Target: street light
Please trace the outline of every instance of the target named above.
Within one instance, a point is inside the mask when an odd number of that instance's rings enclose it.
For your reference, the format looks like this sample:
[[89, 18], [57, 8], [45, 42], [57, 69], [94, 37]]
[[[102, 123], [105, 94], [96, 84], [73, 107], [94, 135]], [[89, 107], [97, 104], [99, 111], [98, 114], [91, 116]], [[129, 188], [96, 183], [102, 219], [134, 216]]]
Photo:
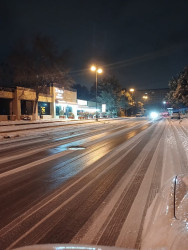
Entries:
[[148, 96], [143, 96], [143, 99], [147, 100], [148, 98]]
[[104, 71], [102, 69], [98, 67], [93, 65], [93, 67], [92, 65], [90, 69], [92, 69], [90, 70], [96, 73], [96, 121], [98, 121], [97, 112], [97, 87], [98, 83], [97, 82], [98, 78], [98, 74], [100, 74]]
[[[131, 92], [132, 102], [132, 107], [134, 105], [133, 94], [135, 90], [134, 88], [130, 88], [129, 91]], [[133, 109], [131, 108], [132, 109], [131, 113], [133, 116]]]
[[166, 101], [163, 101], [164, 109], [165, 110]]
[[132, 106], [134, 103], [133, 98], [133, 94], [135, 90], [134, 88], [130, 88], [129, 91], [131, 92], [132, 102]]
[[145, 113], [145, 109], [146, 110], [144, 106], [147, 102], [148, 98], [147, 93], [144, 94], [147, 94], [142, 97], [144, 99], [143, 108], [143, 113]]

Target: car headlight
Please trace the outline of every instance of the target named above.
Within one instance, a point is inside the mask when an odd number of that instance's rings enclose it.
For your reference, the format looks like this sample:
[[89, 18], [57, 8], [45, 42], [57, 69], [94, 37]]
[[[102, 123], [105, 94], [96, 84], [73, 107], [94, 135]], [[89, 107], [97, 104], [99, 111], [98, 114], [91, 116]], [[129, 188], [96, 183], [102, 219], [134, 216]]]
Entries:
[[159, 114], [156, 112], [151, 112], [150, 115], [151, 118], [154, 119], [158, 118]]

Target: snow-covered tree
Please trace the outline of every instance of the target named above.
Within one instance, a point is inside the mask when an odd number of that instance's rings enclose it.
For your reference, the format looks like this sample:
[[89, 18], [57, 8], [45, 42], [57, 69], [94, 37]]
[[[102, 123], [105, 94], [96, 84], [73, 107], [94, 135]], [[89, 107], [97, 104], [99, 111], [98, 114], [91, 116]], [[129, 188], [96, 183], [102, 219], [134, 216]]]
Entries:
[[169, 81], [169, 88], [170, 90], [168, 94], [167, 93], [167, 98], [168, 102], [172, 105], [172, 107], [178, 108], [176, 107], [188, 106], [188, 67], [186, 67], [177, 77], [173, 77], [171, 81]]
[[177, 87], [174, 93], [174, 97], [180, 102], [187, 106], [188, 106], [188, 66], [183, 70], [185, 71], [181, 72], [179, 77], [177, 81]]

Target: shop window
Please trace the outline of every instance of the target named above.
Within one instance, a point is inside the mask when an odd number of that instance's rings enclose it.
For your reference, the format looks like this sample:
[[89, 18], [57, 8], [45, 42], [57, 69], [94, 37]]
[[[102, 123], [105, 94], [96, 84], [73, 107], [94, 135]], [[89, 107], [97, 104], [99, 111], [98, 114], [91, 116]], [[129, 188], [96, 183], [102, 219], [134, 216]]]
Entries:
[[72, 107], [68, 106], [66, 108], [66, 114], [69, 115], [67, 114], [72, 113]]
[[38, 115], [50, 115], [50, 103], [46, 102], [38, 102]]
[[10, 107], [9, 109], [10, 105], [10, 101], [12, 100], [8, 99], [0, 98], [0, 115], [10, 115]]
[[21, 115], [32, 115], [33, 111], [33, 101], [23, 100], [21, 100]]
[[60, 115], [61, 106], [60, 108], [60, 106], [56, 106], [56, 115]]

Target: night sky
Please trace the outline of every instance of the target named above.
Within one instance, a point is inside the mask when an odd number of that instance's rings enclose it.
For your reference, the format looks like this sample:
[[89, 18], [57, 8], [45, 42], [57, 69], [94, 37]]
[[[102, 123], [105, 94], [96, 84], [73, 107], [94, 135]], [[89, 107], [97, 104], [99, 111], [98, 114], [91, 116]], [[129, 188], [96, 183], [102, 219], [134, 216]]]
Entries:
[[0, 0], [0, 28], [1, 32], [0, 41], [0, 61], [2, 62], [10, 51], [16, 41], [23, 38], [32, 39], [34, 34], [41, 34], [50, 36], [56, 43], [60, 50], [68, 49], [71, 53], [71, 75], [77, 83], [90, 87], [94, 81], [95, 77], [88, 69], [93, 62], [104, 67], [104, 72], [103, 76], [114, 75], [119, 79], [123, 87], [133, 87], [137, 89], [152, 88], [164, 88], [168, 87], [168, 82], [172, 77], [180, 72], [188, 63], [188, 0], [169, 1], [161, 0], [149, 0], [151, 1], [137, 0], [92, 1], [54, 0], [49, 1], [37, 0]]

